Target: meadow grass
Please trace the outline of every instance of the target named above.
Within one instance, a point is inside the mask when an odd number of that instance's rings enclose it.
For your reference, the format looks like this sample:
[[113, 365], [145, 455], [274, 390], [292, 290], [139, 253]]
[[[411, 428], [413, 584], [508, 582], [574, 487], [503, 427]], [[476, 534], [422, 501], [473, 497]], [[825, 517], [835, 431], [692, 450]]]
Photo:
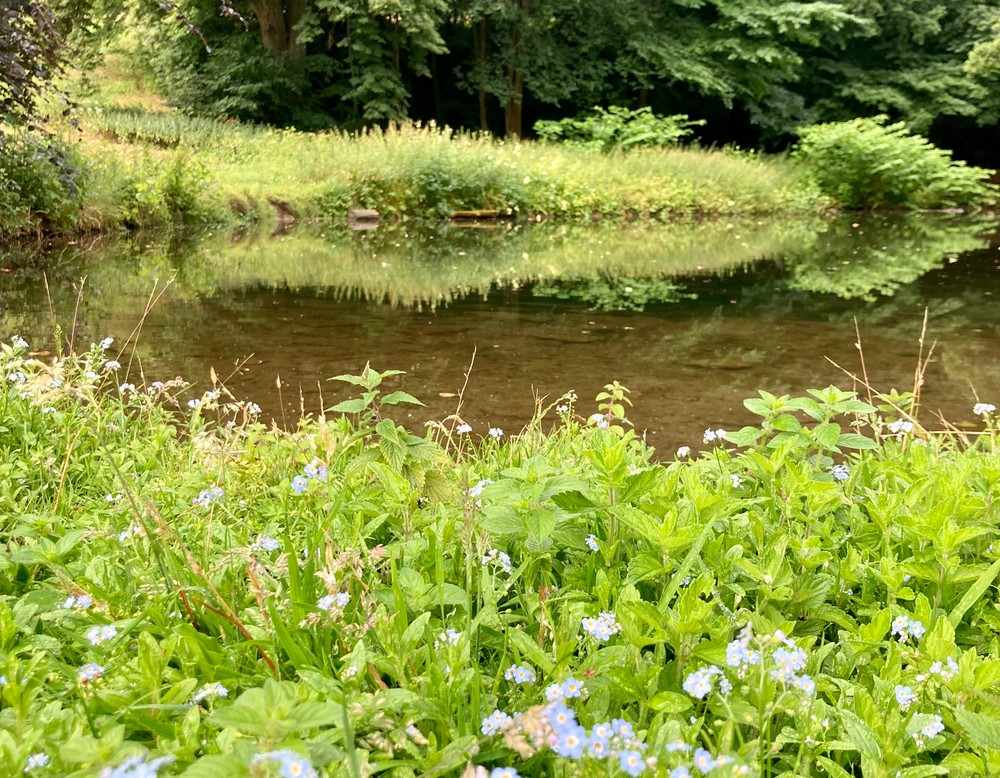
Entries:
[[420, 776], [853, 776], [991, 775], [1000, 772], [1000, 646], [995, 584], [999, 574], [997, 409], [979, 403], [980, 432], [928, 431], [908, 413], [913, 397], [897, 393], [865, 399], [831, 388], [791, 399], [762, 393], [745, 404], [761, 421], [740, 431], [707, 430], [703, 452], [654, 452], [628, 429], [628, 390], [612, 382], [591, 406], [567, 392], [522, 431], [470, 430], [457, 414], [414, 435], [386, 417], [393, 408], [418, 401], [400, 389], [397, 371], [340, 376], [356, 394], [289, 432], [265, 428], [253, 403], [237, 401], [221, 386], [195, 397], [183, 382], [143, 382], [128, 350], [106, 341], [77, 356], [44, 357], [17, 337], [0, 349], [0, 511], [0, 770], [9, 775]]
[[309, 133], [252, 128], [166, 114], [104, 109], [85, 115], [80, 122], [87, 131], [119, 145], [94, 148], [96, 153], [159, 153], [168, 148], [204, 165], [220, 196], [242, 209], [267, 209], [267, 200], [277, 200], [298, 215], [343, 218], [349, 208], [372, 208], [389, 217], [443, 217], [457, 210], [487, 209], [506, 214], [590, 218], [595, 214], [611, 216], [746, 215], [817, 212], [826, 204], [793, 160], [687, 147], [616, 154], [536, 142], [504, 142], [485, 136], [429, 126], [410, 125], [353, 133]]

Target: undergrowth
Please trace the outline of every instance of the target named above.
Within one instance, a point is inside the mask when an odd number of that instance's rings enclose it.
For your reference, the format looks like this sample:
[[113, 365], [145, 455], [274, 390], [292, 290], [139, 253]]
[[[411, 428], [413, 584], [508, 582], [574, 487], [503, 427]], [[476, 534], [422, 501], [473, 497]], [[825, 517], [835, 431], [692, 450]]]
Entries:
[[40, 359], [17, 337], [0, 354], [0, 511], [0, 763], [5, 774], [251, 776], [277, 775], [568, 776], [628, 775], [976, 776], [1000, 773], [998, 685], [1000, 681], [997, 416], [992, 404], [976, 405], [985, 425], [980, 434], [928, 433], [909, 413], [913, 397], [897, 394], [865, 400], [830, 387], [795, 399], [764, 394], [745, 403], [761, 422], [737, 432], [708, 429], [704, 451], [661, 464], [628, 426], [628, 390], [614, 382], [586, 409], [571, 392], [547, 408], [519, 435], [470, 428], [457, 414], [414, 435], [385, 416], [391, 406], [418, 402], [400, 388], [396, 371], [339, 376], [355, 395], [287, 433], [265, 427], [258, 406], [232, 397], [221, 385], [198, 397], [181, 381], [143, 383], [110, 339], [77, 356]]

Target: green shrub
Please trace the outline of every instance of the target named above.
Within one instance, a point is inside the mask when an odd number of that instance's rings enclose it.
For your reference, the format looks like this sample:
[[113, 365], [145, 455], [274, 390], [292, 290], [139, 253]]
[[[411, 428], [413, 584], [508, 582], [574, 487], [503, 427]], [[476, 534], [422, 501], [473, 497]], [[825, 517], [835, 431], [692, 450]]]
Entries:
[[46, 230], [62, 230], [74, 227], [81, 208], [80, 186], [81, 170], [74, 151], [54, 138], [27, 133], [0, 134], [0, 232], [16, 232], [39, 227]]
[[888, 206], [927, 208], [955, 206], [981, 206], [996, 200], [997, 188], [985, 182], [992, 171], [966, 165], [952, 159], [950, 152], [937, 148], [923, 137], [909, 133], [904, 123], [886, 124], [886, 116], [812, 125], [799, 130], [800, 140], [792, 154], [808, 163], [821, 190], [845, 208]]
[[617, 149], [626, 150], [633, 147], [660, 147], [674, 145], [690, 137], [692, 133], [691, 127], [703, 125], [705, 121], [691, 121], [686, 114], [658, 116], [648, 107], [633, 110], [616, 106], [606, 109], [596, 106], [593, 113], [581, 119], [568, 118], [556, 121], [539, 120], [534, 126], [535, 131], [542, 140], [563, 142], [586, 148], [596, 148], [606, 152]]

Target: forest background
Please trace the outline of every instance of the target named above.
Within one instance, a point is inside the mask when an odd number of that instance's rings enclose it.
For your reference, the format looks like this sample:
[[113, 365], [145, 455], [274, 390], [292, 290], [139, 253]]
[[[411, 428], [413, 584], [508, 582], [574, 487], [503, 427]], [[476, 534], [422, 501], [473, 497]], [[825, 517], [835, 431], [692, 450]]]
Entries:
[[1000, 113], [1000, 4], [993, 2], [942, 3], [935, 0], [838, 0], [783, 2], [763, 0], [281, 0], [54, 0], [49, 4], [10, 0], [1, 64], [8, 90], [18, 67], [17, 19], [43, 18], [65, 40], [62, 52], [84, 76], [110, 48], [137, 77], [148, 78], [170, 104], [189, 114], [306, 129], [353, 128], [409, 119], [506, 135], [530, 135], [534, 121], [580, 115], [595, 106], [650, 107], [656, 114], [683, 114], [706, 123], [696, 130], [700, 142], [772, 149], [786, 147], [799, 126], [884, 113], [975, 164], [997, 165], [995, 141]]

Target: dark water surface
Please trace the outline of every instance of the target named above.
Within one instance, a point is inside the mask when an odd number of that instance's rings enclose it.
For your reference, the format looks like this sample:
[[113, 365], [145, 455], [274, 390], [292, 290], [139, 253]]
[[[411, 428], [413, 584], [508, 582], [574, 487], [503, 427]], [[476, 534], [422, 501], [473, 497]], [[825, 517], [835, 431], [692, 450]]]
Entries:
[[[762, 389], [781, 394], [834, 384], [851, 389], [854, 381], [827, 359], [854, 373], [861, 369], [854, 320], [860, 329], [869, 380], [880, 390], [912, 388], [925, 309], [929, 311], [926, 350], [934, 343], [922, 399], [925, 424], [939, 411], [955, 423], [969, 422], [974, 400], [1000, 401], [1000, 252], [988, 239], [997, 227], [992, 221], [930, 215], [890, 218], [869, 216], [810, 223], [716, 223], [699, 225], [445, 229], [414, 236], [399, 228], [366, 233], [302, 230], [278, 236], [175, 236], [62, 247], [41, 257], [20, 251], [0, 255], [0, 336], [21, 334], [37, 349], [53, 348], [53, 319], [84, 348], [110, 334], [123, 346], [142, 321], [137, 341], [121, 358], [133, 383], [183, 376], [205, 390], [211, 366], [238, 398], [258, 401], [267, 416], [285, 424], [349, 396], [347, 386], [323, 379], [372, 367], [407, 371], [393, 382], [427, 403], [404, 420], [411, 429], [454, 412], [466, 371], [476, 354], [461, 414], [480, 434], [493, 425], [514, 433], [531, 417], [537, 396], [553, 401], [569, 389], [578, 392], [580, 413], [596, 411], [592, 397], [609, 381], [618, 380], [632, 390], [632, 420], [665, 454], [681, 443], [699, 444], [705, 427], [736, 428], [751, 420], [741, 401]], [[165, 289], [144, 319], [148, 299]], [[51, 312], [42, 273], [48, 279]]]

